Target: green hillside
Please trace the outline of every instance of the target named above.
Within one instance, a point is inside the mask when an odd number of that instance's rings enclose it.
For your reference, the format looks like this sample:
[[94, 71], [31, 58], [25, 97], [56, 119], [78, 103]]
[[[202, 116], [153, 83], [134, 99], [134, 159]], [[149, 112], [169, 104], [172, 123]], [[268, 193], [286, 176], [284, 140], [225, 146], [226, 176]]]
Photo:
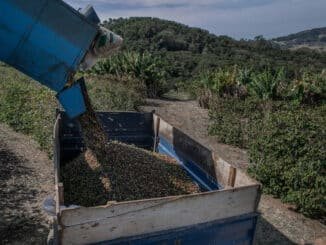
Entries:
[[285, 67], [291, 77], [304, 68], [314, 71], [319, 71], [326, 67], [326, 54], [307, 50], [290, 51], [282, 49], [272, 42], [268, 41], [261, 37], [258, 37], [254, 40], [242, 40], [238, 41], [226, 36], [217, 36], [205, 30], [197, 28], [193, 28], [171, 21], [164, 20], [156, 18], [142, 17], [134, 17], [126, 19], [122, 18], [118, 19], [111, 19], [104, 22], [108, 28], [121, 35], [124, 39], [124, 49], [143, 52], [148, 51], [153, 54], [161, 56], [161, 60], [166, 62], [164, 62], [170, 76], [170, 78], [184, 81], [198, 75], [201, 71], [218, 67], [226, 67], [232, 65], [237, 65], [241, 67], [248, 67], [257, 70], [262, 70], [268, 67]]
[[294, 41], [298, 43], [318, 42], [321, 42], [326, 43], [326, 27], [322, 28], [317, 28], [309, 30], [302, 31], [297, 33], [288, 35], [283, 37], [281, 37], [274, 39], [275, 41], [286, 42]]
[[326, 27], [322, 28], [317, 28], [309, 30], [302, 31], [294, 34], [292, 34], [282, 37], [277, 38], [272, 41], [274, 41], [284, 47], [293, 49], [304, 48], [308, 48], [317, 50], [322, 51], [326, 51]]

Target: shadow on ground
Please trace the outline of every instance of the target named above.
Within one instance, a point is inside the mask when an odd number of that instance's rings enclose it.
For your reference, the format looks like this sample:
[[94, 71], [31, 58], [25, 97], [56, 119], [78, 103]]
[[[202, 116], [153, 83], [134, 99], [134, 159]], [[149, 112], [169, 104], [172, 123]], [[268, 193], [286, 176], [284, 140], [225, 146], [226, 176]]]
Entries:
[[7, 244], [17, 243], [30, 244], [37, 244], [44, 243], [46, 240], [48, 228], [41, 224], [40, 219], [40, 211], [36, 199], [36, 197], [39, 192], [33, 183], [38, 181], [34, 176], [33, 171], [24, 165], [28, 162], [27, 160], [17, 156], [14, 153], [7, 149], [6, 145], [0, 142], [0, 223], [0, 243]]
[[261, 216], [258, 219], [256, 230], [255, 240], [254, 244], [257, 245], [274, 244], [283, 245], [287, 245], [287, 244], [291, 245], [297, 244], [290, 240], [282, 233], [265, 219]]

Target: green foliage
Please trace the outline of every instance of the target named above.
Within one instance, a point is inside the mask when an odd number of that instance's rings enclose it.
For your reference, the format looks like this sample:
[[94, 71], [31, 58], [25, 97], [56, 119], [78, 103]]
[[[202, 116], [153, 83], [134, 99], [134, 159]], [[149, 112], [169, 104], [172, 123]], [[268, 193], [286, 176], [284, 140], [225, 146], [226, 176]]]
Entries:
[[281, 83], [285, 81], [286, 80], [285, 73], [283, 68], [281, 68], [274, 73], [270, 70], [266, 70], [260, 73], [253, 73], [251, 81], [247, 83], [248, 90], [251, 95], [263, 100], [274, 99], [278, 98], [278, 89]]
[[93, 104], [95, 110], [102, 111], [134, 111], [136, 107], [143, 104], [146, 96], [146, 88], [142, 81], [132, 77], [125, 76], [123, 77], [119, 76], [105, 75], [106, 76], [98, 75], [87, 75], [85, 78], [87, 82], [87, 86], [88, 92]]
[[201, 106], [208, 108], [211, 100], [216, 97], [221, 98], [238, 98], [242, 99], [250, 97], [260, 100], [277, 100], [290, 101], [297, 104], [319, 104], [325, 102], [326, 96], [326, 71], [315, 73], [305, 71], [297, 74], [295, 79], [288, 79], [284, 68], [273, 69], [269, 68], [262, 71], [254, 71], [250, 69], [234, 67], [230, 69], [218, 69], [204, 72], [187, 87], [198, 100]]
[[247, 68], [243, 68], [243, 69], [238, 70], [238, 78], [239, 84], [244, 85], [249, 85], [247, 84], [251, 83], [252, 77], [252, 70]]
[[147, 90], [147, 97], [154, 97], [159, 96], [166, 92], [167, 92], [166, 79], [167, 75], [164, 68], [164, 64], [159, 56], [155, 56], [147, 52], [142, 53], [132, 52], [123, 52], [115, 55], [99, 63], [94, 67], [92, 72], [96, 74], [109, 74], [114, 75], [120, 77], [128, 76], [132, 76], [136, 78], [136, 80], [144, 82], [146, 86]]
[[295, 42], [296, 44], [300, 44], [312, 42], [316, 42], [321, 41], [319, 42], [324, 42], [326, 41], [322, 39], [326, 33], [326, 29], [325, 27], [323, 28], [317, 28], [300, 32], [293, 34], [291, 34], [287, 36], [281, 37], [274, 39], [275, 41], [284, 42]]
[[299, 102], [299, 103], [312, 104], [318, 103], [322, 101], [325, 102], [326, 96], [326, 71], [321, 72], [323, 73], [311, 74], [313, 73], [304, 72], [300, 78], [294, 81], [292, 85], [291, 86], [290, 96], [295, 100]]
[[278, 68], [285, 67], [287, 76], [292, 80], [301, 69], [307, 69], [320, 72], [326, 65], [326, 53], [321, 53], [311, 50], [300, 50], [294, 51], [282, 49], [271, 42], [261, 37], [254, 40], [242, 40], [238, 41], [226, 36], [216, 36], [203, 29], [193, 28], [171, 21], [163, 20], [155, 18], [139, 17], [111, 19], [103, 23], [104, 25], [124, 38], [123, 50], [130, 50], [142, 53], [146, 51], [159, 56], [162, 62], [166, 64], [166, 70], [170, 77], [170, 82], [192, 80], [193, 77], [197, 77], [204, 71], [219, 68], [229, 67], [234, 65], [251, 68], [256, 71], [263, 71], [268, 67]]
[[32, 136], [35, 140], [39, 142], [41, 148], [51, 154], [52, 146], [52, 125], [54, 121], [55, 109], [57, 106], [55, 98], [52, 92], [10, 68], [0, 67], [1, 72], [0, 81], [0, 121], [8, 124], [16, 130]]
[[198, 99], [200, 105], [205, 108], [208, 108], [211, 100], [215, 97], [224, 98], [232, 97], [241, 98], [245, 97], [247, 93], [246, 89], [242, 82], [246, 83], [248, 78], [247, 79], [246, 69], [240, 70], [236, 67], [233, 67], [233, 69], [218, 69], [214, 71], [205, 72], [197, 79], [193, 83], [191, 89], [192, 93], [196, 95]]
[[210, 134], [216, 135], [219, 141], [248, 149], [250, 158], [249, 173], [255, 178], [262, 183], [264, 192], [280, 198], [284, 201], [295, 205], [299, 211], [311, 217], [324, 218], [326, 213], [325, 207], [326, 181], [325, 175], [326, 159], [325, 155], [326, 137], [326, 105], [310, 107], [279, 101], [262, 101], [249, 98], [244, 100], [233, 98], [217, 98], [211, 103], [210, 116], [212, 123], [210, 127]]
[[252, 175], [263, 184], [265, 192], [280, 197], [283, 201], [295, 204], [298, 210], [305, 214], [313, 217], [322, 218], [326, 216], [326, 178], [325, 174], [326, 164], [325, 150], [326, 142], [326, 106], [312, 108], [301, 108], [294, 110], [277, 111], [264, 116], [264, 119], [256, 124], [257, 129], [256, 137], [250, 140], [249, 150], [251, 163], [249, 170]]
[[[55, 110], [58, 106], [53, 92], [44, 87], [11, 68], [4, 66], [0, 66], [0, 122], [5, 123], [9, 125], [18, 131], [32, 136], [40, 145], [41, 149], [47, 151], [51, 156], [52, 152], [52, 134], [55, 117]], [[97, 110], [134, 110], [136, 106], [142, 104], [146, 89], [142, 82], [130, 77], [101, 76], [87, 75], [86, 81], [90, 96]]]
[[259, 101], [252, 99], [240, 100], [236, 98], [220, 98], [216, 97], [211, 101], [209, 115], [210, 113], [211, 124], [209, 128], [209, 133], [216, 136], [220, 142], [237, 146], [243, 148], [248, 148], [248, 142], [252, 132], [250, 131], [251, 127], [255, 125], [254, 121], [262, 117], [262, 112], [263, 108]]
[[[298, 211], [312, 217], [324, 218], [326, 214], [326, 170], [325, 146], [326, 142], [326, 122], [325, 89], [326, 83], [325, 72], [317, 73], [305, 72], [298, 74], [296, 79], [291, 80], [287, 78], [283, 68], [274, 70], [268, 69], [262, 72], [239, 69], [227, 70], [220, 69], [209, 73], [203, 73], [203, 77], [194, 83], [198, 91], [205, 91], [206, 98], [205, 104], [210, 110], [211, 124], [209, 128], [209, 133], [216, 136], [220, 142], [248, 149], [251, 163], [249, 173], [263, 184], [265, 192], [280, 198], [284, 201], [296, 205]], [[242, 96], [237, 93], [229, 91], [249, 91]], [[202, 103], [202, 94], [198, 94], [198, 101]]]

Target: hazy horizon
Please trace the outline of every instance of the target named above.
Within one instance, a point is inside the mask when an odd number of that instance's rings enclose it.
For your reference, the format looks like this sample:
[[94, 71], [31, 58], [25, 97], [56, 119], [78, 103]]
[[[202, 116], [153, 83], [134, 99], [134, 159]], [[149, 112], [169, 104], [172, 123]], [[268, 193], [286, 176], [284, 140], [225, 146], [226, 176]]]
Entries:
[[123, 2], [116, 0], [65, 0], [75, 8], [80, 8], [84, 7], [88, 4], [92, 4], [98, 13], [102, 20], [113, 18], [138, 16], [153, 17], [176, 21], [194, 27], [199, 27], [207, 30], [217, 35], [227, 35], [237, 39], [251, 39], [258, 35], [262, 35], [267, 38], [274, 38], [309, 29], [317, 28], [326, 26], [326, 0], [222, 0], [181, 0], [124, 0]]

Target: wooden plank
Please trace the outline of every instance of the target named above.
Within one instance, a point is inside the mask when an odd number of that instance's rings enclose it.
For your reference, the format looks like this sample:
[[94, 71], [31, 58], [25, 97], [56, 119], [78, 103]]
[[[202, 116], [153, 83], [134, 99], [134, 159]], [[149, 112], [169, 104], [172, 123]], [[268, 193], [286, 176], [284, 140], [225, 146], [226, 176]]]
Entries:
[[215, 161], [215, 170], [219, 185], [220, 184], [225, 188], [237, 187], [255, 185], [260, 185], [260, 183], [249, 176], [248, 175], [245, 171], [246, 170], [236, 168], [224, 160], [215, 153], [212, 153], [214, 161]]
[[230, 167], [229, 171], [228, 186], [234, 187], [235, 183], [236, 176], [237, 172], [237, 169], [233, 167]]
[[55, 122], [53, 135], [54, 149], [54, 153], [53, 160], [54, 164], [55, 186], [55, 198], [56, 204], [55, 208], [56, 216], [54, 217], [53, 224], [54, 239], [53, 243], [56, 244], [60, 244], [61, 236], [60, 216], [61, 214], [61, 206], [64, 202], [63, 197], [64, 194], [63, 185], [60, 181], [60, 137], [60, 128], [61, 118], [59, 114], [57, 114], [56, 122]]
[[227, 188], [229, 184], [229, 180], [230, 170], [231, 165], [225, 161], [215, 153], [213, 151], [212, 155], [213, 161], [214, 159], [216, 177], [219, 184], [223, 186], [225, 188]]
[[173, 126], [171, 125], [161, 118], [160, 117], [160, 121], [159, 134], [162, 134], [163, 137], [167, 139], [170, 143], [173, 143], [173, 138], [174, 140], [173, 133]]
[[157, 150], [157, 149], [159, 142], [159, 138], [160, 122], [160, 117], [156, 115], [153, 115], [154, 127], [154, 144], [153, 151], [156, 152]]
[[255, 184], [259, 185], [261, 184], [257, 181], [249, 177], [247, 173], [242, 169], [237, 169], [236, 177], [234, 185], [236, 187], [245, 186]]
[[60, 205], [64, 205], [64, 188], [63, 183], [59, 182], [61, 183], [58, 183], [57, 188], [58, 189], [57, 192], [58, 197], [57, 201], [59, 204]]
[[62, 244], [84, 244], [143, 234], [188, 226], [251, 213], [256, 211], [256, 201], [259, 185], [251, 186], [199, 194], [164, 198], [153, 200], [145, 200], [114, 204], [108, 207], [86, 208], [82, 208], [62, 211]]
[[58, 114], [54, 127], [53, 137], [54, 145], [54, 152], [53, 161], [54, 165], [55, 185], [55, 193], [56, 207], [56, 211], [57, 217], [59, 217], [60, 211], [60, 206], [62, 203], [61, 199], [60, 201], [60, 196], [63, 196], [63, 193], [62, 194], [59, 192], [63, 192], [63, 186], [62, 184], [62, 189], [60, 186], [59, 188], [60, 178], [60, 139], [59, 141], [60, 125], [61, 119], [59, 115]]
[[141, 200], [125, 202], [111, 202], [104, 206], [91, 207], [85, 208], [87, 207], [83, 207], [72, 209], [62, 210], [61, 223], [65, 226], [71, 226], [85, 223], [89, 222], [93, 222], [104, 218], [108, 218], [121, 215], [130, 212], [136, 212], [141, 209], [159, 205], [164, 202], [163, 198], [152, 198], [154, 199]]
[[61, 120], [60, 116], [58, 116], [55, 122], [53, 134], [53, 140], [54, 144], [53, 149], [54, 153], [53, 158], [54, 167], [55, 181], [56, 184], [60, 182], [60, 143], [59, 138], [60, 124]]

